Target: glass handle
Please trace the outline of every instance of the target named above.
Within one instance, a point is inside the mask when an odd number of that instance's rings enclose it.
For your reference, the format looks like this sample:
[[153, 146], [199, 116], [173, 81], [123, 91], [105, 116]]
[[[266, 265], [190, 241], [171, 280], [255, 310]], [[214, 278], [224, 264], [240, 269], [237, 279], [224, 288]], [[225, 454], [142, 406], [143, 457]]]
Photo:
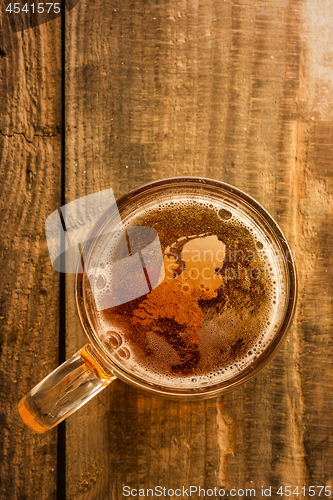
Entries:
[[38, 433], [42, 433], [52, 428], [69, 416], [87, 402], [109, 384], [116, 379], [115, 375], [107, 369], [98, 356], [96, 352], [90, 344], [86, 344], [84, 347], [51, 373], [30, 391], [27, 395], [22, 398], [18, 406], [19, 412], [22, 419], [29, 428]]

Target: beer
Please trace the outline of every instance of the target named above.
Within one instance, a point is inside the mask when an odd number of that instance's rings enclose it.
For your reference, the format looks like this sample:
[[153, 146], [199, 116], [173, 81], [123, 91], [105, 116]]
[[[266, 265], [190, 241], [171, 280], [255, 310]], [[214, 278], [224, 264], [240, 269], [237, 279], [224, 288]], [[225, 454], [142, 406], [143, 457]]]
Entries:
[[[286, 334], [295, 310], [297, 288], [296, 271], [288, 244], [275, 222], [256, 201], [235, 188], [211, 179], [185, 177], [157, 181], [130, 192], [115, 204], [112, 192], [107, 200], [108, 208], [93, 226], [83, 245], [77, 244], [80, 256], [76, 274], [75, 295], [78, 314], [82, 325], [91, 343], [86, 345], [44, 379], [20, 401], [19, 410], [24, 423], [37, 432], [42, 432], [56, 425], [118, 377], [126, 382], [155, 394], [184, 399], [197, 399], [220, 394], [248, 380], [262, 369], [277, 351]], [[99, 210], [92, 197], [89, 206], [94, 210], [89, 214], [92, 218]], [[58, 217], [49, 234], [60, 234]], [[73, 223], [80, 233], [81, 219], [74, 219]]]
[[279, 307], [284, 300], [283, 275], [276, 255], [261, 228], [238, 207], [224, 203], [220, 200], [190, 193], [179, 196], [166, 194], [121, 214], [126, 228], [142, 226], [153, 228], [157, 231], [163, 255], [161, 283], [143, 296], [111, 308], [103, 308], [103, 302], [108, 292], [102, 285], [113, 276], [105, 276], [108, 272], [108, 263], [122, 253], [120, 240], [111, 237], [100, 253], [94, 276], [93, 299], [89, 309], [93, 309], [99, 338], [115, 363], [146, 382], [166, 387], [182, 389], [201, 388], [218, 384], [233, 377], [247, 368], [267, 349], [283, 317], [283, 308]]

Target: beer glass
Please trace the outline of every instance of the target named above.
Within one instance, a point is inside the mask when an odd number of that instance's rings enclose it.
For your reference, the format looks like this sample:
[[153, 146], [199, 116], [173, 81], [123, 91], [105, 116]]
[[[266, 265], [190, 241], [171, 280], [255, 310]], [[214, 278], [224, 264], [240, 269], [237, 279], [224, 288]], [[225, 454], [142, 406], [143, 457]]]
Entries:
[[178, 177], [152, 182], [129, 193], [117, 201], [122, 226], [112, 210], [106, 210], [91, 230], [78, 259], [74, 293], [80, 322], [89, 342], [75, 354], [43, 380], [19, 402], [19, 412], [24, 422], [38, 434], [57, 425], [117, 378], [136, 387], [157, 395], [183, 400], [213, 397], [229, 391], [252, 378], [274, 357], [285, 338], [295, 310], [297, 287], [295, 264], [289, 246], [278, 225], [260, 204], [239, 189], [216, 180], [192, 177]]

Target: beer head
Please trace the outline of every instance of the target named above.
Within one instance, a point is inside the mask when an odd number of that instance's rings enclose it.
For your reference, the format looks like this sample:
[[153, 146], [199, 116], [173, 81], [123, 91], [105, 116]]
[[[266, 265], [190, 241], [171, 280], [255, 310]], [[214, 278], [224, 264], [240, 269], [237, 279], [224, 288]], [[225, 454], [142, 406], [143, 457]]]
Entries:
[[[136, 228], [150, 228], [157, 233], [159, 249], [145, 253], [145, 239], [131, 252], [128, 235], [115, 237], [115, 228], [105, 226], [103, 232], [110, 235], [94, 245], [90, 257], [89, 275], [84, 278], [83, 295], [87, 320], [92, 327], [94, 338], [115, 370], [119, 370], [119, 377], [149, 387], [157, 386], [157, 391], [186, 393], [205, 392], [224, 387], [254, 370], [270, 355], [287, 314], [290, 294], [287, 264], [277, 237], [265, 219], [247, 202], [226, 187], [176, 182], [146, 190], [120, 204], [119, 210], [128, 234]], [[114, 293], [116, 277], [115, 269], [120, 267], [127, 244], [128, 259], [137, 257], [139, 264], [134, 272], [127, 273], [124, 283], [130, 289], [143, 292], [132, 297], [128, 290], [117, 304], [110, 302], [110, 294]], [[139, 287], [140, 278], [146, 286]], [[154, 278], [152, 283], [149, 279], [150, 273]], [[152, 243], [148, 237], [147, 246]]]

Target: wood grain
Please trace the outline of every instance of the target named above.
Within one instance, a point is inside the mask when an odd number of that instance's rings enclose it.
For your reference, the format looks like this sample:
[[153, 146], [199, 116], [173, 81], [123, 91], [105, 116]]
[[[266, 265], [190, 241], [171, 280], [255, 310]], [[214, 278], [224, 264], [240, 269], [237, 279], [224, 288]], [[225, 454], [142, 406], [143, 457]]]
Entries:
[[[71, 117], [68, 121], [68, 198], [111, 186], [117, 196], [147, 181], [174, 175], [203, 175], [232, 183], [257, 198], [279, 222], [295, 252], [299, 271], [300, 297], [297, 315], [287, 343], [272, 364], [254, 380], [225, 397], [206, 402], [181, 404], [151, 397], [117, 382], [68, 421], [68, 482], [70, 498], [121, 498], [123, 485], [145, 488], [160, 484], [170, 487], [195, 484], [207, 487], [247, 488], [264, 486], [326, 484], [332, 481], [332, 462], [330, 458], [332, 401], [330, 380], [332, 345], [328, 337], [332, 317], [329, 307], [331, 293], [326, 285], [331, 277], [325, 259], [317, 260], [318, 252], [330, 255], [332, 205], [328, 182], [331, 178], [330, 141], [332, 125], [329, 105], [332, 73], [329, 65], [332, 43], [328, 25], [333, 16], [329, 3], [314, 4], [298, 1], [211, 1], [193, 2], [113, 2], [107, 6], [96, 3], [80, 3], [68, 18], [68, 94]], [[327, 54], [320, 56], [326, 63], [324, 75], [316, 62], [317, 52], [323, 52], [318, 40], [321, 23], [325, 24]], [[84, 341], [76, 324], [71, 330], [69, 348], [72, 353]], [[324, 302], [320, 291], [324, 285], [327, 297]], [[73, 313], [68, 313], [68, 322], [71, 326]], [[317, 265], [316, 276], [312, 281], [313, 268]], [[318, 217], [322, 205], [326, 211]]]
[[44, 228], [45, 219], [60, 203], [60, 153], [61, 149], [60, 118], [61, 93], [60, 88], [60, 26], [59, 21], [20, 33], [13, 33], [1, 7], [0, 34], [0, 160], [1, 164], [0, 177], [1, 192], [0, 207], [0, 255], [1, 282], [0, 305], [0, 366], [1, 392], [0, 415], [1, 428], [0, 463], [0, 499], [56, 499], [57, 432], [37, 436], [24, 425], [18, 414], [17, 405], [21, 397], [52, 370], [57, 364], [59, 319], [58, 315], [59, 277], [52, 269], [48, 253]]
[[[234, 184], [256, 198], [278, 222], [292, 246], [298, 267], [299, 293], [297, 313], [287, 341], [274, 361], [254, 379], [226, 396], [207, 401], [181, 403], [153, 397], [117, 381], [67, 420], [67, 498], [76, 500], [121, 499], [124, 484], [136, 488], [199, 486], [206, 488], [255, 488], [260, 499], [261, 486], [275, 490], [281, 485], [333, 485], [332, 436], [332, 283], [333, 123], [332, 89], [333, 73], [333, 12], [330, 0], [168, 0], [160, 2], [82, 0], [66, 14], [66, 133], [66, 202], [111, 186], [117, 197], [151, 180], [178, 175], [202, 175]], [[3, 394], [1, 406], [2, 437], [0, 498], [28, 498], [55, 498], [56, 430], [36, 437], [21, 424], [15, 407], [20, 397], [57, 364], [59, 280], [49, 263], [43, 226], [45, 219], [60, 203], [60, 20], [14, 35], [4, 17], [0, 34], [1, 114], [0, 118], [1, 198], [1, 371]], [[85, 341], [74, 307], [73, 276], [67, 276], [67, 356], [78, 350]]]
[[[223, 485], [227, 488], [256, 488], [258, 499], [261, 486], [277, 489], [281, 485], [332, 485], [332, 343], [330, 336], [332, 325], [332, 271], [329, 264], [332, 253], [332, 30], [333, 12], [329, 2], [291, 0], [233, 1], [202, 0], [186, 2], [169, 0], [165, 2], [80, 2], [67, 18], [68, 117], [67, 128], [67, 201], [81, 195], [112, 186], [117, 197], [150, 180], [176, 175], [201, 175], [229, 182], [251, 194], [268, 209], [282, 227], [294, 251], [298, 269], [300, 290], [297, 314], [287, 342], [269, 367], [247, 384], [222, 398], [199, 403], [181, 403], [166, 401], [142, 393], [118, 381], [83, 408], [68, 421], [68, 495], [72, 499], [121, 498], [123, 485], [146, 488], [160, 484], [172, 488], [194, 484], [207, 488]], [[71, 354], [84, 342], [78, 323], [74, 318], [74, 304], [68, 299], [68, 349]]]

